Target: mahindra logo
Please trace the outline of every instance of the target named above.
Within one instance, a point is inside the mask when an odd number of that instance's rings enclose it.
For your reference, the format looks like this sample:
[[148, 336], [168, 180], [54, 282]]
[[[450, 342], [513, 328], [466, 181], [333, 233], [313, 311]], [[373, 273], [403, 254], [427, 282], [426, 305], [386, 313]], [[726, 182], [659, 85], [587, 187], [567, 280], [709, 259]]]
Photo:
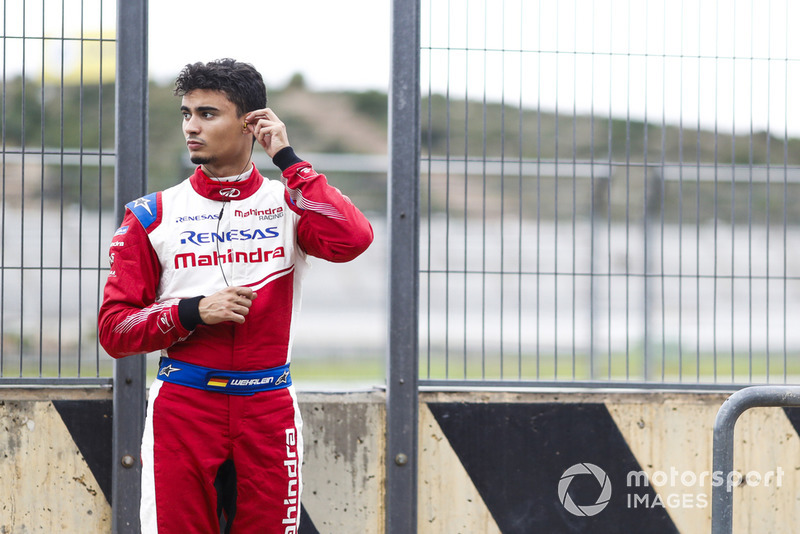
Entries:
[[239, 189], [233, 188], [224, 188], [219, 191], [219, 194], [226, 197], [230, 198], [234, 198], [238, 197], [241, 193]]

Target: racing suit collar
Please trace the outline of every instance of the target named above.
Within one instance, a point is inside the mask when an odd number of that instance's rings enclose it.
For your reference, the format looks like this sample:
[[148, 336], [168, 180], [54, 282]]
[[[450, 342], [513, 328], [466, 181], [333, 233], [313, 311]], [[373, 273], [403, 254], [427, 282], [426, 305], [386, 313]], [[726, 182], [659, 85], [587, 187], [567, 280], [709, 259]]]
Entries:
[[199, 194], [211, 200], [222, 201], [241, 200], [247, 198], [256, 192], [264, 181], [263, 177], [259, 172], [257, 168], [253, 167], [252, 173], [248, 179], [240, 181], [231, 182], [217, 181], [210, 178], [202, 171], [199, 165], [193, 174], [190, 178], [190, 182], [194, 190]]

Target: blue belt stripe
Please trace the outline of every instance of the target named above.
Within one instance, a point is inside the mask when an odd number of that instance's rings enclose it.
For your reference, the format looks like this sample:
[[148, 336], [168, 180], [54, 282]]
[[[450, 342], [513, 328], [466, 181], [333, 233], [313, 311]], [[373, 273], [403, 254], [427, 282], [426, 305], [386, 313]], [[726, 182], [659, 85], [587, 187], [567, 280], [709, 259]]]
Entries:
[[281, 389], [290, 386], [292, 382], [288, 364], [278, 367], [257, 371], [231, 371], [208, 368], [169, 358], [161, 357], [157, 378], [163, 381], [203, 390], [223, 393], [233, 395], [252, 395], [259, 392]]

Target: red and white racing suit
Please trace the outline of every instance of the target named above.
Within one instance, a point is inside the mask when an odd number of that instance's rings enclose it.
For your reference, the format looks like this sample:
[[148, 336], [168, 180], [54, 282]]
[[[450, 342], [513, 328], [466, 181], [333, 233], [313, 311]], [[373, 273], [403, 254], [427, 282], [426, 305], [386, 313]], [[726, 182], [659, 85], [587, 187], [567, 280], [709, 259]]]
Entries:
[[[131, 202], [110, 246], [111, 267], [99, 316], [99, 335], [102, 346], [115, 358], [159, 350], [171, 359], [205, 367], [233, 371], [256, 371], [285, 365], [290, 361], [294, 319], [299, 307], [301, 283], [308, 255], [335, 262], [350, 261], [367, 249], [373, 238], [370, 223], [353, 204], [287, 147], [272, 160], [283, 170], [282, 180], [265, 180], [255, 167], [247, 181], [221, 182], [210, 179], [200, 169], [178, 185]], [[232, 459], [236, 474], [236, 504], [233, 532], [294, 533], [298, 529], [301, 491], [302, 423], [293, 386], [242, 396], [201, 390], [156, 379], [150, 389], [146, 425], [142, 445], [142, 532], [201, 533], [220, 531], [214, 482], [221, 465]], [[258, 293], [243, 325], [228, 322], [210, 326], [202, 324], [198, 309], [199, 299], [228, 286], [248, 286]]]

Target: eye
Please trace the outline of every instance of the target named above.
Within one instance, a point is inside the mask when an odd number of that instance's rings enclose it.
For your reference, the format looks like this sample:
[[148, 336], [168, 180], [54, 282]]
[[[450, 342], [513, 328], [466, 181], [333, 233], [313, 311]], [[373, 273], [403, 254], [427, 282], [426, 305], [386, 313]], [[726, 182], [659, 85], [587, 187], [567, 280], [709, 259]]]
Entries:
[[209, 119], [214, 117], [214, 114], [210, 112], [203, 112], [202, 116], [206, 119]]
[[190, 116], [191, 116], [189, 112], [182, 112], [182, 116], [184, 120], [189, 120]]

